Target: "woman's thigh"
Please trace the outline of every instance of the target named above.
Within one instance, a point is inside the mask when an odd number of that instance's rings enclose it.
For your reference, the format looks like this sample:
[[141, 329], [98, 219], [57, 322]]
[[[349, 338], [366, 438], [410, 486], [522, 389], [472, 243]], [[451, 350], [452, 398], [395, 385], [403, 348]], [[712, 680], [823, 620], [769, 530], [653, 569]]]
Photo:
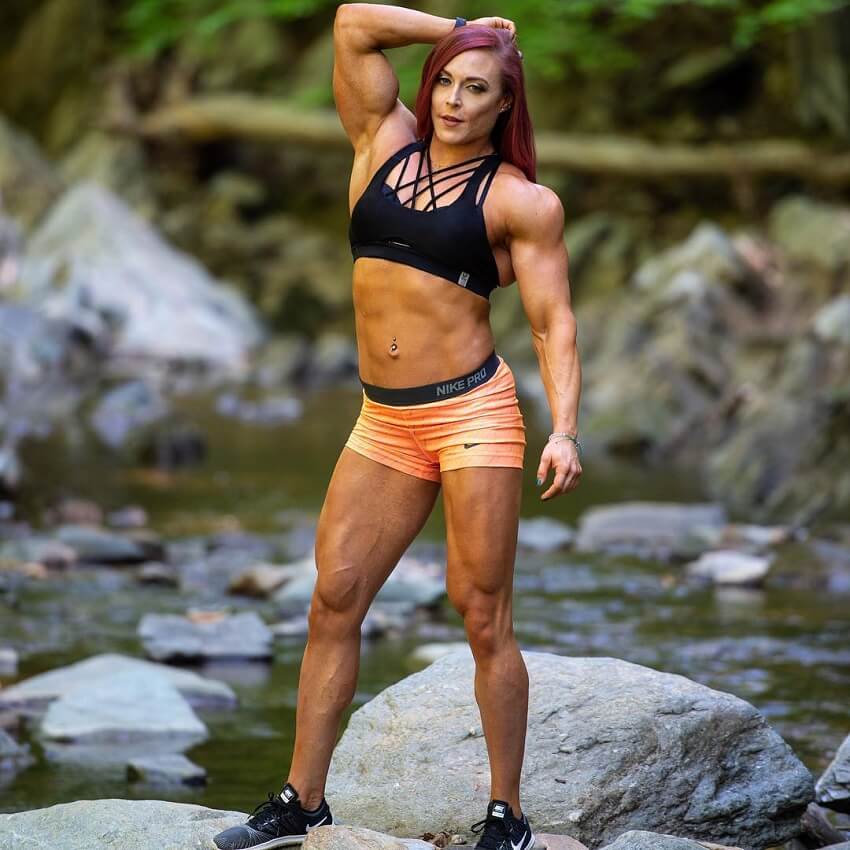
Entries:
[[521, 504], [522, 469], [507, 467], [467, 467], [442, 473], [443, 500], [447, 533], [447, 592], [454, 607], [463, 615], [477, 612], [484, 620], [501, 629], [509, 628], [519, 516]]
[[317, 579], [315, 595], [326, 608], [345, 613], [362, 621], [374, 597], [425, 523], [433, 508], [441, 484], [399, 471], [344, 447], [333, 471], [318, 522], [316, 546]]

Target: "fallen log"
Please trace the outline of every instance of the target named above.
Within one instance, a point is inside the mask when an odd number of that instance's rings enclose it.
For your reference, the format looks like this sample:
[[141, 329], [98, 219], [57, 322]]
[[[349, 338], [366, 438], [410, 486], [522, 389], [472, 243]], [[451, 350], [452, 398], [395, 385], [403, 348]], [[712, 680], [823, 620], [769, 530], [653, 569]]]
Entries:
[[[819, 183], [836, 186], [850, 184], [850, 151], [830, 152], [793, 139], [766, 139], [699, 145], [672, 144], [612, 135], [584, 135], [541, 131], [536, 134], [538, 166], [565, 169], [572, 171], [648, 179], [683, 177], [712, 179], [721, 178], [746, 181], [769, 175], [793, 176]], [[192, 142], [201, 142], [230, 137], [263, 142], [290, 142], [341, 150], [349, 144], [336, 113], [331, 110], [308, 110], [284, 101], [261, 98], [245, 94], [199, 96], [159, 108], [133, 120], [113, 121], [108, 129], [152, 139], [176, 137]]]

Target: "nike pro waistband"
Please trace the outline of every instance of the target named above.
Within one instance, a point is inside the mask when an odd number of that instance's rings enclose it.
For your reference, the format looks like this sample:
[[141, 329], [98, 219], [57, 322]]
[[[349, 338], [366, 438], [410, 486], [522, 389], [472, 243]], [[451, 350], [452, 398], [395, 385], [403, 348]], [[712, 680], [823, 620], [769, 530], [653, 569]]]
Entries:
[[457, 396], [468, 392], [484, 383], [494, 375], [499, 365], [499, 357], [494, 350], [480, 366], [465, 375], [430, 384], [412, 387], [398, 388], [385, 388], [361, 382], [364, 392], [369, 399], [378, 403], [390, 405], [406, 405], [427, 403]]

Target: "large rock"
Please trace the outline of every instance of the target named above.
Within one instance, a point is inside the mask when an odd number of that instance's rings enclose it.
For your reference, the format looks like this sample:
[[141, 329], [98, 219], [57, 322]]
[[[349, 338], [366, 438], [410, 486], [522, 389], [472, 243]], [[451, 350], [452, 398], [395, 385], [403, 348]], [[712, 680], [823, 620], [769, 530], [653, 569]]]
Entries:
[[245, 815], [237, 812], [214, 810], [194, 805], [151, 800], [98, 799], [77, 801], [30, 811], [0, 815], [0, 850], [211, 850], [213, 836], [221, 831], [244, 821]]
[[686, 556], [702, 550], [706, 533], [719, 530], [725, 523], [726, 515], [722, 505], [713, 503], [684, 504], [644, 501], [634, 501], [592, 507], [581, 515], [575, 541], [576, 548], [580, 551], [604, 550], [617, 553], [626, 553], [654, 557]]
[[0, 691], [0, 708], [11, 708], [34, 712], [43, 710], [48, 703], [68, 693], [77, 686], [92, 686], [101, 679], [110, 679], [119, 674], [129, 671], [136, 671], [142, 674], [154, 672], [172, 684], [193, 707], [234, 707], [237, 701], [235, 694], [227, 684], [203, 677], [193, 672], [119, 654], [107, 653], [88, 658], [64, 667], [39, 674]]
[[207, 728], [174, 686], [157, 672], [133, 670], [121, 673], [73, 688], [60, 698], [51, 703], [42, 719], [39, 732], [43, 738], [54, 742], [97, 745], [160, 741], [174, 742], [176, 750], [208, 738]]
[[[529, 720], [522, 782], [524, 805], [536, 832], [566, 833], [595, 849], [626, 830], [638, 827], [750, 848], [778, 844], [796, 834], [800, 815], [813, 796], [813, 776], [755, 708], [738, 697], [700, 685], [684, 676], [664, 673], [611, 657], [574, 658], [524, 651], [530, 682]], [[328, 797], [336, 800], [335, 816], [396, 835], [420, 835], [427, 831], [470, 832], [471, 813], [487, 807], [490, 778], [486, 747], [474, 694], [474, 663], [468, 651], [449, 654], [380, 693], [354, 713], [334, 753], [328, 783]]]
[[52, 208], [29, 241], [21, 269], [21, 279], [27, 285], [30, 297], [51, 315], [60, 316], [98, 338], [111, 340], [114, 355], [159, 360], [187, 360], [243, 374], [250, 350], [261, 341], [262, 332], [252, 308], [235, 290], [213, 279], [196, 260], [174, 249], [118, 198], [95, 183], [84, 182], [68, 190]]

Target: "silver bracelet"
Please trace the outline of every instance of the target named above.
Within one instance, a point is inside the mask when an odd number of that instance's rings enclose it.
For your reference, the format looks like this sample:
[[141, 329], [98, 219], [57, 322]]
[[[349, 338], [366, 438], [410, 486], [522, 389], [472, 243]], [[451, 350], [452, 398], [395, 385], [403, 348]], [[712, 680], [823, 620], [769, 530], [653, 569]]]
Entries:
[[555, 432], [550, 434], [546, 442], [559, 442], [565, 439], [572, 441], [575, 445], [580, 456], [582, 450], [581, 445], [576, 435], [572, 435], [566, 432]]

